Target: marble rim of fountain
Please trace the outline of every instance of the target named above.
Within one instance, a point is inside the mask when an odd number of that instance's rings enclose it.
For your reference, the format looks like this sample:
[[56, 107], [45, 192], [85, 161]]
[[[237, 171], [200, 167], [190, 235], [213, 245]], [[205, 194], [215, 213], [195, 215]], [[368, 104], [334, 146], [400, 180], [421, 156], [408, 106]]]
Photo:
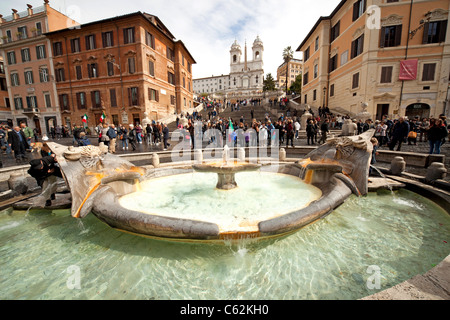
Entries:
[[[329, 182], [316, 185], [322, 192], [320, 198], [312, 202], [306, 207], [269, 219], [260, 221], [246, 229], [221, 231], [217, 224], [203, 221], [177, 218], [145, 213], [124, 208], [119, 202], [121, 195], [116, 192], [113, 187], [107, 184], [103, 186], [97, 191], [102, 197], [93, 202], [92, 212], [101, 220], [114, 228], [148, 237], [172, 241], [191, 242], [205, 242], [229, 240], [235, 240], [243, 238], [263, 239], [282, 236], [294, 232], [303, 227], [328, 214], [335, 208], [340, 205], [351, 195], [352, 191], [340, 177], [333, 177]], [[282, 164], [274, 172], [268, 167], [270, 172], [292, 175], [298, 177], [300, 170], [299, 166], [295, 164]], [[192, 172], [192, 169], [179, 170], [175, 173], [171, 172], [170, 168], [164, 168], [156, 177], [162, 177], [176, 174]]]

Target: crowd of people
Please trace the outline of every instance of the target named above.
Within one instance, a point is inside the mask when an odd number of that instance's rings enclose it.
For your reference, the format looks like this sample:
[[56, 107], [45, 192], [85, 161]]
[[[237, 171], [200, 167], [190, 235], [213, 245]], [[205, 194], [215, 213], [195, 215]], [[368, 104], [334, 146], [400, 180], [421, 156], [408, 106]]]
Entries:
[[[197, 112], [176, 117], [177, 135], [171, 134], [167, 125], [157, 121], [153, 121], [145, 125], [137, 124], [118, 125], [101, 123], [95, 128], [96, 139], [108, 146], [110, 154], [118, 151], [136, 151], [139, 144], [145, 144], [159, 149], [166, 150], [170, 147], [171, 140], [188, 142], [193, 149], [197, 140], [209, 143], [215, 142], [219, 147], [227, 143], [242, 146], [279, 146], [294, 147], [294, 141], [300, 139], [300, 129], [306, 130], [306, 145], [313, 145], [326, 143], [330, 130], [341, 130], [340, 135], [358, 135], [370, 129], [375, 129], [374, 137], [377, 141], [377, 146], [400, 151], [403, 144], [415, 145], [419, 142], [429, 142], [429, 154], [440, 154], [442, 145], [446, 142], [448, 135], [448, 124], [445, 116], [441, 115], [437, 118], [421, 118], [416, 117], [409, 119], [402, 117], [393, 120], [384, 115], [381, 120], [372, 121], [370, 118], [364, 121], [350, 118], [349, 116], [330, 113], [329, 108], [319, 108], [319, 114], [315, 115], [311, 109], [307, 110], [311, 115], [304, 128], [301, 127], [301, 112], [287, 112], [276, 118], [272, 118], [269, 113], [265, 113], [264, 119], [255, 119], [254, 114], [254, 106], [261, 102], [257, 100], [242, 101], [234, 103], [227, 102], [230, 106], [234, 105], [233, 112], [238, 108], [246, 108], [249, 117], [240, 116], [235, 118], [222, 116], [221, 102], [213, 101], [205, 116]], [[5, 126], [0, 126], [0, 143], [4, 154], [13, 154], [18, 165], [29, 161], [26, 152], [32, 150], [32, 141], [39, 142], [39, 134], [24, 123], [12, 128]], [[55, 131], [55, 135], [50, 135], [53, 140], [59, 137], [73, 137], [73, 146], [84, 146], [92, 144], [89, 137], [93, 138], [88, 129], [81, 126], [74, 125], [72, 130]], [[44, 142], [48, 137], [43, 137]]]

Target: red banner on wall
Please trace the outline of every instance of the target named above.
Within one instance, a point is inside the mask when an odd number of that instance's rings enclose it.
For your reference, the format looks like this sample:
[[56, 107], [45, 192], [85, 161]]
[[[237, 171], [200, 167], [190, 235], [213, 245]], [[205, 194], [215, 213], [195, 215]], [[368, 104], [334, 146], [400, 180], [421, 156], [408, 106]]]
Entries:
[[400, 67], [399, 80], [415, 80], [417, 77], [417, 73], [418, 61], [417, 59], [414, 59], [410, 60], [406, 60], [400, 61]]

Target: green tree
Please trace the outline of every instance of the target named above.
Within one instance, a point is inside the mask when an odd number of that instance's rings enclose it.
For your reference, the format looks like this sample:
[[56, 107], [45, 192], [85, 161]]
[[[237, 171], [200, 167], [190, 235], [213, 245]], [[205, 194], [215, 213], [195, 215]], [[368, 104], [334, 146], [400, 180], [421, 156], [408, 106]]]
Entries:
[[286, 94], [288, 90], [288, 79], [289, 63], [290, 61], [293, 57], [293, 51], [290, 45], [283, 50], [283, 54], [282, 54], [284, 62], [286, 63], [286, 84], [285, 82], [286, 88]]
[[302, 80], [302, 74], [298, 74], [296, 78], [294, 83], [291, 85], [290, 90], [291, 91], [293, 91], [299, 94], [301, 94]]
[[275, 80], [271, 74], [272, 73], [268, 73], [266, 77], [263, 82], [263, 91], [274, 91], [276, 88]]

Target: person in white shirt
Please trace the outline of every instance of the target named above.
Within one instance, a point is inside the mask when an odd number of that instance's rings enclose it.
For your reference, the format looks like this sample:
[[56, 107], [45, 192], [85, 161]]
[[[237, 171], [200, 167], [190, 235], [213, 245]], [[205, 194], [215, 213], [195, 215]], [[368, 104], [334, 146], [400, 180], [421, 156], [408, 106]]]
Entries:
[[299, 122], [298, 121], [297, 119], [294, 124], [295, 134], [295, 139], [298, 139], [298, 135], [301, 128], [301, 126]]

